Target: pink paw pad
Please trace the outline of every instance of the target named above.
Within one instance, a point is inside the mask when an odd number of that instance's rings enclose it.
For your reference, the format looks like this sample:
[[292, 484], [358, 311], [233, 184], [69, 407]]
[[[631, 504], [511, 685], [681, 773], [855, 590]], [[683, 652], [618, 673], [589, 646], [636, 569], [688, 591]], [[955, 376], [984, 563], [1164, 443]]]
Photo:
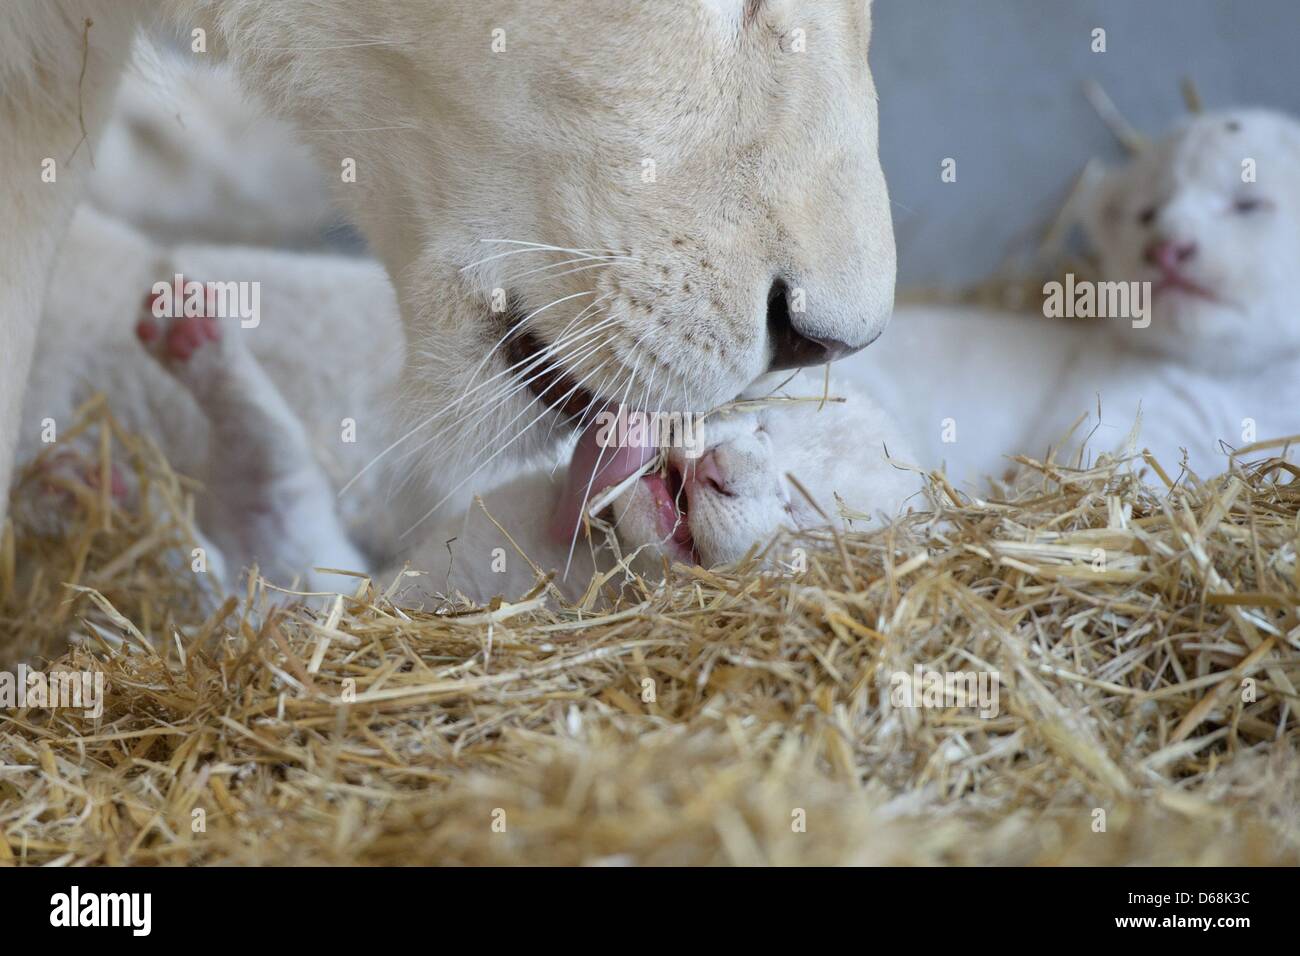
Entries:
[[[70, 502], [74, 499], [63, 483], [77, 483], [95, 491], [101, 488], [101, 470], [97, 464], [87, 463], [74, 453], [61, 451], [54, 454], [41, 465], [40, 469], [44, 476], [47, 490]], [[129, 490], [125, 474], [116, 463], [111, 463], [109, 471], [109, 491], [113, 500], [120, 502], [127, 498]]]
[[[110, 464], [109, 491], [113, 500], [122, 501], [127, 497], [128, 488], [124, 472], [114, 463]], [[97, 490], [101, 487], [101, 473], [97, 467], [88, 467], [83, 475], [88, 486]]]
[[151, 344], [157, 340], [161, 334], [161, 328], [157, 320], [150, 318], [145, 318], [136, 323], [135, 330], [138, 339], [143, 343], [147, 345]]
[[144, 345], [153, 347], [161, 343], [163, 357], [185, 363], [206, 343], [220, 341], [221, 330], [216, 319], [211, 317], [212, 309], [210, 301], [205, 316], [158, 317], [157, 307], [162, 294], [149, 293], [143, 301], [144, 316], [135, 325], [136, 336]]
[[181, 361], [187, 361], [202, 347], [209, 342], [214, 342], [220, 340], [220, 329], [215, 319], [202, 317], [185, 317], [174, 321], [167, 331], [165, 338], [165, 350], [168, 357]]

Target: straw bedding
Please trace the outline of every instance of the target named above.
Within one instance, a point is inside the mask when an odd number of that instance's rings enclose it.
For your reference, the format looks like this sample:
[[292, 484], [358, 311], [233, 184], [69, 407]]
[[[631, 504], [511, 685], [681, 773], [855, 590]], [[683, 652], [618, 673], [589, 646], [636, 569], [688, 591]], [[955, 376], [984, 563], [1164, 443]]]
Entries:
[[[101, 404], [87, 411], [84, 427], [100, 437], [101, 466], [111, 457], [154, 489], [134, 512], [111, 507], [102, 493], [83, 488], [70, 525], [55, 536], [20, 530], [39, 475], [30, 470], [15, 490], [16, 524], [0, 544], [0, 642], [9, 660], [41, 653], [47, 669], [102, 670], [107, 686], [104, 715], [33, 709], [0, 712], [0, 862], [36, 864], [595, 863], [681, 864], [1002, 863], [1297, 863], [1300, 853], [1295, 682], [1300, 681], [1297, 470], [1275, 459], [1201, 485], [1174, 481], [1154, 467], [1147, 485], [1113, 462], [1076, 467], [1024, 459], [1022, 478], [997, 499], [969, 500], [936, 476], [912, 513], [880, 531], [792, 536], [770, 546], [807, 551], [807, 571], [783, 575], [673, 568], [667, 586], [635, 581], [608, 611], [564, 607], [545, 589], [484, 609], [403, 601], [404, 582], [358, 580], [355, 595], [269, 608], [264, 587], [214, 603], [188, 562], [186, 486], [146, 442], [121, 432]], [[901, 708], [891, 698], [891, 675], [914, 669], [998, 672], [1000, 713], [986, 720], [969, 707]]]

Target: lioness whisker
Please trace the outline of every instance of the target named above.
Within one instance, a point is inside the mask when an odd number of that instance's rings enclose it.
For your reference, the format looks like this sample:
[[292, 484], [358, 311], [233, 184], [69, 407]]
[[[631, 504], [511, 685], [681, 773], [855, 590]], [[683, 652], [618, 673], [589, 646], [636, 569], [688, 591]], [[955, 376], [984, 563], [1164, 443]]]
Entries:
[[539, 243], [521, 240], [505, 239], [490, 239], [484, 238], [479, 241], [485, 243], [511, 244], [574, 253], [608, 253], [620, 255], [630, 255], [622, 250], [595, 248], [589, 249], [562, 247], [543, 243]]
[[507, 284], [513, 284], [532, 275], [568, 266], [575, 266], [547, 277], [549, 279], [553, 279], [595, 268], [610, 267], [618, 263], [611, 261], [603, 261], [589, 262], [583, 259], [571, 259], [534, 269], [508, 277]]
[[[564, 342], [557, 343], [541, 354], [531, 357], [518, 365], [535, 365], [553, 354], [557, 356], [556, 360], [523, 381], [514, 381], [484, 401], [479, 410], [474, 413], [474, 417], [469, 426], [463, 428], [457, 446], [463, 445], [469, 435], [476, 434], [479, 426], [512, 397], [537, 379], [564, 369], [566, 363], [573, 364], [598, 352], [610, 342], [605, 338], [577, 349], [562, 357], [558, 356], [558, 351], [563, 346], [578, 342], [598, 331], [612, 320], [607, 320], [594, 328], [576, 334]], [[462, 423], [454, 422], [446, 425], [404, 456], [408, 458], [439, 439], [450, 429]]]
[[[437, 511], [462, 487], [476, 476], [480, 471], [517, 442], [536, 422], [553, 410], [553, 405], [547, 405], [538, 416], [508, 442], [502, 446], [454, 487], [399, 536], [399, 540], [404, 539]], [[611, 360], [607, 359], [580, 382], [576, 384], [555, 404], [561, 406], [570, 397], [581, 389], [584, 382]], [[489, 445], [534, 405], [542, 399], [539, 395], [489, 441]]]
[[[474, 394], [489, 386], [500, 378], [510, 375], [521, 365], [527, 364], [540, 356], [532, 356], [492, 376], [481, 383], [470, 388], [462, 395], [411, 427], [377, 454], [350, 479], [340, 489], [337, 496], [341, 498], [365, 475], [376, 465], [417, 433], [446, 415], [455, 411]], [[592, 334], [612, 319], [606, 321], [582, 334]]]
[[[460, 268], [458, 272], [462, 274], [491, 262], [519, 255], [537, 253], [555, 252], [570, 255], [575, 255], [573, 251], [556, 248], [531, 248], [518, 249], [497, 253], [471, 263]], [[593, 259], [597, 257], [584, 255], [581, 259]]]
[[[557, 348], [564, 344], [564, 337], [572, 327], [593, 311], [600, 311], [599, 307], [601, 302], [610, 297], [610, 293], [596, 299], [576, 315], [564, 328], [551, 348]], [[512, 374], [521, 366], [529, 363], [539, 357], [545, 357], [549, 350], [544, 350], [540, 356], [530, 356], [509, 366], [486, 380], [482, 385], [487, 385], [499, 378]], [[478, 390], [481, 386], [471, 387], [474, 379], [491, 357], [490, 352], [486, 360], [479, 365], [471, 375], [470, 380], [467, 384], [465, 397]], [[583, 334], [589, 334], [612, 320], [608, 320], [590, 329], [584, 330]], [[509, 332], [496, 347], [497, 349], [509, 336]]]
[[[595, 480], [600, 471], [607, 447], [602, 446], [599, 452], [586, 486], [578, 513], [580, 516], [585, 515]], [[573, 553], [584, 521], [580, 520], [575, 523], [565, 564], [564, 574], [566, 578], [572, 565]], [[628, 371], [626, 384], [623, 388], [623, 393], [616, 404], [617, 408], [625, 404], [627, 395], [635, 378], [636, 367]], [[602, 412], [607, 410], [612, 399], [606, 401]]]
[[498, 342], [489, 349], [484, 357], [471, 373], [467, 381], [467, 390], [498, 350], [508, 341], [529, 321], [551, 308], [564, 302], [590, 295], [594, 295], [596, 290], [585, 290], [555, 300], [523, 317], [511, 326]]
[[492, 255], [463, 267], [459, 271], [463, 273], [486, 263], [520, 254], [552, 252], [566, 254], [591, 259], [604, 255], [628, 261], [641, 262], [639, 258], [633, 257], [619, 250], [607, 249], [577, 249], [538, 243], [531, 243], [515, 240], [481, 239], [481, 243], [507, 243], [526, 247]]
[[[535, 363], [543, 361], [569, 345], [586, 339], [617, 321], [617, 316], [612, 316], [588, 328], [583, 329], [566, 338], [562, 335], [556, 342], [523, 359], [507, 368], [504, 373], [497, 373], [489, 382], [504, 375], [516, 376], [519, 371], [528, 372]], [[590, 306], [564, 328], [566, 332], [584, 315], [590, 310]], [[512, 384], [508, 383], [503, 388], [512, 389]], [[490, 397], [483, 402], [491, 402], [494, 398]]]
[[[415, 447], [404, 454], [403, 458], [409, 458], [439, 439], [451, 428], [458, 427], [463, 428], [457, 444], [462, 445], [476, 432], [479, 426], [492, 414], [507, 403], [510, 399], [536, 380], [563, 368], [562, 360], [557, 364], [549, 365], [526, 380], [512, 385], [506, 394], [501, 394], [491, 407], [479, 410], [467, 426], [459, 422], [450, 423]], [[575, 362], [596, 353], [609, 342], [605, 339], [585, 346], [577, 353], [571, 356], [569, 360]]]

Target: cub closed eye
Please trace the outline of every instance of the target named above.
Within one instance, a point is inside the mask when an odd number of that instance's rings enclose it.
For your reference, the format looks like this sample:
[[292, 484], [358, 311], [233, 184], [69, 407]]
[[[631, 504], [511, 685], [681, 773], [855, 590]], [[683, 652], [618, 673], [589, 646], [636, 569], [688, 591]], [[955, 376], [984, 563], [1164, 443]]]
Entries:
[[1233, 208], [1235, 212], [1242, 214], [1248, 214], [1263, 210], [1270, 205], [1267, 201], [1259, 199], [1249, 198], [1243, 198], [1235, 200]]
[[1144, 226], [1149, 226], [1154, 223], [1159, 209], [1155, 206], [1147, 206], [1139, 213], [1138, 218], [1139, 223]]

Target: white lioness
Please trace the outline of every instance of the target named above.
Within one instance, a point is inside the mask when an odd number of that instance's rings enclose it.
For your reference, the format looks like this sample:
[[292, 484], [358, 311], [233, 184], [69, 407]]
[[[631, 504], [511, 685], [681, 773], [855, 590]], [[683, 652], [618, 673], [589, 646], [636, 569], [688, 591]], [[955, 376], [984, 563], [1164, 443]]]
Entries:
[[[302, 575], [312, 590], [346, 584], [313, 566], [395, 575], [404, 560], [426, 573], [428, 590], [486, 600], [498, 593], [516, 597], [535, 584], [538, 571], [566, 571], [557, 584], [575, 598], [597, 570], [612, 570], [619, 551], [648, 573], [662, 568], [662, 557], [711, 565], [734, 561], [781, 529], [837, 523], [845, 506], [865, 525], [878, 512], [894, 513], [919, 483], [888, 457], [910, 458], [906, 445], [877, 409], [854, 390], [833, 389], [845, 402], [775, 402], [712, 416], [694, 427], [692, 444], [667, 447], [661, 469], [640, 473], [656, 454], [655, 432], [623, 432], [595, 418], [578, 438], [572, 464], [552, 455], [486, 494], [483, 506], [429, 511], [421, 458], [395, 455], [364, 471], [382, 450], [383, 432], [357, 428], [352, 442], [347, 423], [383, 419], [402, 368], [402, 330], [389, 284], [378, 265], [348, 258], [215, 246], [160, 247], [128, 227], [87, 208], [76, 215], [59, 261], [23, 413], [36, 421], [70, 422], [76, 406], [97, 391], [114, 395], [113, 412], [126, 427], [153, 436], [176, 468], [202, 481], [197, 517], [212, 574], [232, 589], [242, 569], [255, 565], [281, 586]], [[202, 315], [177, 315], [157, 302], [177, 273], [195, 280], [212, 273], [250, 274], [261, 284], [261, 313], [256, 326]], [[54, 481], [17, 519], [39, 530], [75, 507]], [[85, 437], [41, 459], [62, 478], [76, 480], [96, 454]], [[806, 381], [774, 382], [785, 395], [820, 395], [822, 376], [808, 373]], [[581, 527], [588, 501], [592, 517], [613, 527], [615, 547]], [[114, 477], [113, 494], [128, 499], [141, 493], [128, 474]], [[24, 433], [23, 459], [43, 450], [35, 434]], [[98, 320], [87, 323], [83, 302], [95, 301]], [[751, 389], [749, 398], [768, 398], [772, 383]]]
[[1300, 122], [1262, 109], [1200, 115], [1103, 180], [1089, 205], [1086, 227], [1107, 281], [1133, 283], [1151, 306], [1149, 314], [1070, 320], [960, 309], [901, 309], [880, 344], [836, 367], [839, 376], [858, 380], [894, 416], [931, 468], [946, 460], [952, 476], [970, 482], [1006, 471], [1008, 454], [1044, 454], [1081, 415], [1088, 418], [1074, 436], [1095, 451], [1121, 451], [1141, 413], [1141, 429], [1130, 453], [1148, 447], [1171, 477], [1177, 477], [1185, 450], [1190, 469], [1205, 479], [1227, 470], [1231, 450], [1300, 433], [1300, 181]]
[[[559, 423], [602, 402], [628, 400], [675, 412], [699, 412], [731, 399], [769, 368], [809, 365], [868, 344], [884, 327], [893, 300], [894, 250], [887, 195], [878, 159], [875, 92], [866, 60], [871, 28], [868, 0], [664, 0], [654, 3], [587, 0], [576, 29], [573, 3], [551, 0], [9, 0], [0, 11], [0, 403], [0, 487], [6, 485], [19, 426], [18, 409], [57, 243], [68, 225], [137, 26], [157, 13], [208, 54], [232, 57], [239, 75], [300, 130], [326, 170], [337, 171], [336, 199], [360, 227], [394, 284], [408, 351], [403, 371], [408, 412], [416, 422], [441, 413], [439, 446], [474, 450], [440, 457], [432, 476], [440, 498], [492, 455], [518, 459], [565, 432]], [[503, 393], [480, 385], [504, 377], [528, 386]], [[204, 279], [250, 281], [250, 275], [207, 275]]]

